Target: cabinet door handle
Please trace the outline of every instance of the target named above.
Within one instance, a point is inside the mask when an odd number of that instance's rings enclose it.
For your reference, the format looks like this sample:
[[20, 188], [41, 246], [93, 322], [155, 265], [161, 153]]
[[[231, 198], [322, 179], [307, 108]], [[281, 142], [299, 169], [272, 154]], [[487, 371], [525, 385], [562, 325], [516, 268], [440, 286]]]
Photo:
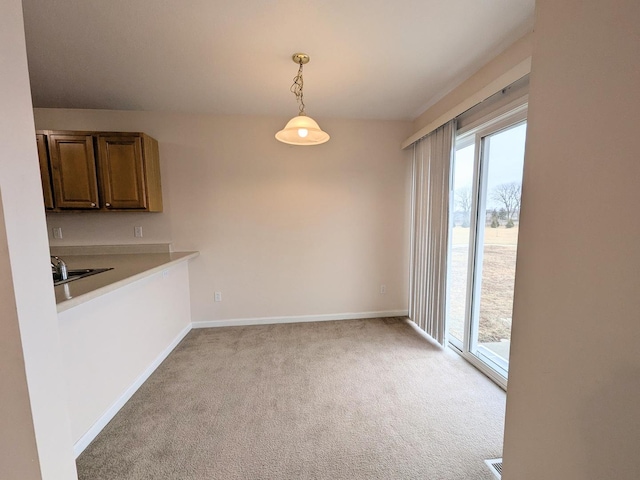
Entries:
[[96, 204], [92, 202], [91, 205], [91, 207], [96, 207]]
[[106, 203], [105, 206], [107, 207], [111, 207], [111, 204], [110, 203]]

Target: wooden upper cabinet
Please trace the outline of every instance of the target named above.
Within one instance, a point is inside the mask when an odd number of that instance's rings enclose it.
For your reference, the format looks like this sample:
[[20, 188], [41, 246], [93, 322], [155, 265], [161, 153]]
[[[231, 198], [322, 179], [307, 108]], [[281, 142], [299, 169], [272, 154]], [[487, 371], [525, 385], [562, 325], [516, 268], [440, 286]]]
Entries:
[[[37, 133], [45, 200], [48, 209], [55, 211], [82, 210], [113, 211], [131, 211], [161, 212], [163, 207], [161, 189], [158, 147], [157, 141], [143, 133], [99, 132], [61, 131], [44, 130]], [[50, 192], [51, 202], [47, 201], [47, 184], [53, 187], [53, 196]], [[44, 175], [51, 171], [51, 179], [48, 184]], [[48, 146], [48, 166], [47, 163], [47, 144]]]
[[93, 135], [75, 134], [62, 134], [52, 133], [48, 135], [49, 153], [53, 183], [53, 187], [56, 207], [60, 209], [98, 209], [99, 200], [93, 141]]
[[106, 208], [123, 209], [147, 209], [147, 203], [142, 145], [142, 137], [99, 135], [98, 140], [99, 153], [98, 160], [104, 205]]
[[151, 212], [161, 212], [163, 208], [159, 164], [158, 144], [156, 140], [143, 133], [98, 133], [98, 158], [99, 174], [101, 181], [101, 190], [104, 208], [111, 210], [141, 210]]
[[45, 135], [41, 134], [36, 134], [40, 170], [42, 183], [45, 208], [49, 210], [54, 208], [54, 203], [52, 186], [51, 181], [51, 176], [49, 168], [49, 160]]

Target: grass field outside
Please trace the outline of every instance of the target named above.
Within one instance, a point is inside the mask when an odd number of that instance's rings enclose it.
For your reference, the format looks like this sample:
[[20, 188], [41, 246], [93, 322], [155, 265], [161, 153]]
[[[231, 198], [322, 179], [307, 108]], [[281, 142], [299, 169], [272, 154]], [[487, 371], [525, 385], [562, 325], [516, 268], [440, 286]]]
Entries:
[[[479, 343], [510, 341], [517, 247], [518, 227], [506, 228], [502, 226], [497, 228], [486, 228], [483, 255], [481, 295], [480, 296]], [[454, 227], [452, 238], [452, 249], [449, 284], [449, 333], [462, 341], [464, 325], [468, 263], [468, 249], [470, 228]]]

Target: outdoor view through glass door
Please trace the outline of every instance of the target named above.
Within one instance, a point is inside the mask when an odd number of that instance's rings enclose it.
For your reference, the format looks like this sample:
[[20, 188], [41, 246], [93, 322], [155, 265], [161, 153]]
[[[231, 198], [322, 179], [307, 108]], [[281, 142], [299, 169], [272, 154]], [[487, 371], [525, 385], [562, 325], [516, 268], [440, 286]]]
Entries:
[[526, 106], [511, 115], [496, 120], [457, 137], [452, 179], [452, 197], [450, 211], [450, 248], [448, 274], [447, 320], [449, 340], [463, 355], [499, 382], [506, 385], [510, 344], [515, 272], [526, 127]]

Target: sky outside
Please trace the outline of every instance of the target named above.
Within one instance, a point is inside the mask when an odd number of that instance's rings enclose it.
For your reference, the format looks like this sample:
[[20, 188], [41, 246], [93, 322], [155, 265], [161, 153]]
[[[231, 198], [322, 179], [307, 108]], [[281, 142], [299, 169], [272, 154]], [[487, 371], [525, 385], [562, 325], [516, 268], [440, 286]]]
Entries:
[[[488, 176], [488, 188], [487, 209], [500, 208], [501, 204], [490, 197], [494, 188], [501, 184], [514, 182], [521, 183], [523, 171], [526, 130], [526, 122], [486, 137], [484, 141], [489, 141]], [[473, 182], [474, 144], [462, 149], [457, 150], [455, 154], [454, 173], [454, 191], [464, 187], [471, 189]]]

